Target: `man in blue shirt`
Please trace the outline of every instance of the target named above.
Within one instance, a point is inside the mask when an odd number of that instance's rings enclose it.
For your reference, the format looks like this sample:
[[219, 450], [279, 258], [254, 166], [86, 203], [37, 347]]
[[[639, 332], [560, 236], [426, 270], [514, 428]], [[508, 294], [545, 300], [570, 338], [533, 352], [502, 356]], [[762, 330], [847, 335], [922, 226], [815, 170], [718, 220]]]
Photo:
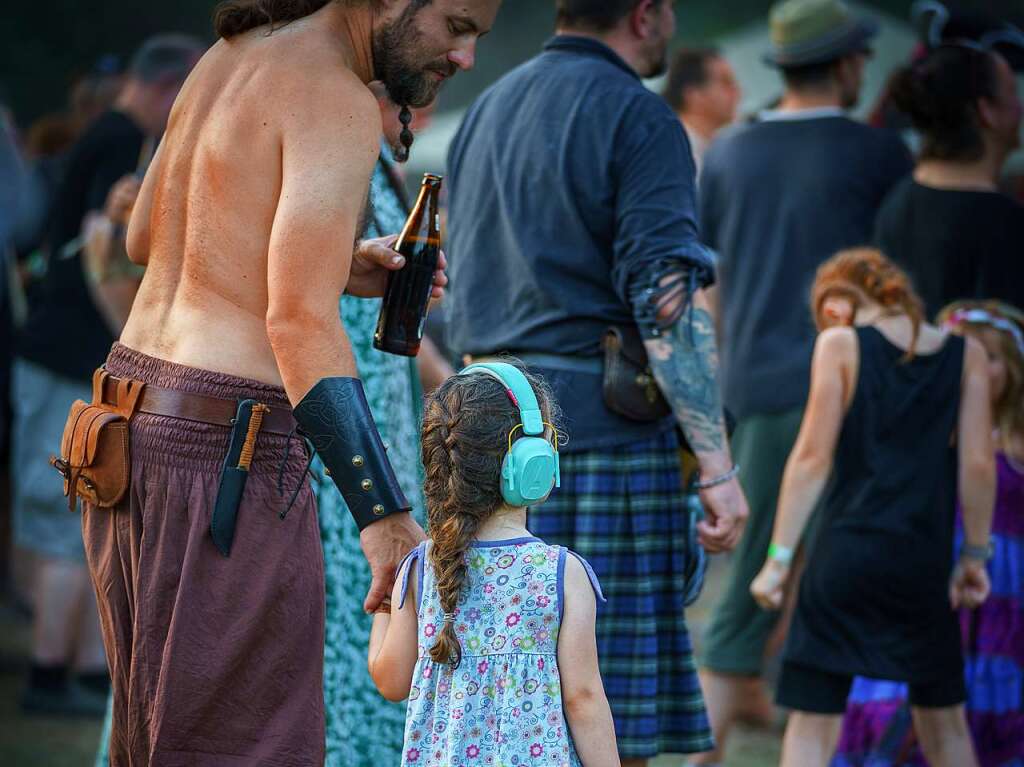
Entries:
[[[510, 353], [522, 358], [549, 381], [562, 408], [570, 439], [562, 448], [561, 489], [531, 515], [531, 530], [548, 541], [572, 547], [592, 562], [609, 599], [598, 615], [598, 651], [624, 765], [641, 765], [660, 752], [695, 752], [712, 743], [683, 616], [687, 583], [700, 553], [688, 543], [690, 530], [678, 452], [677, 424], [698, 458], [707, 519], [698, 525], [700, 543], [712, 553], [734, 547], [747, 513], [723, 427], [713, 329], [703, 291], [713, 280], [712, 254], [699, 243], [695, 215], [694, 164], [683, 129], [664, 100], [644, 87], [640, 78], [662, 73], [675, 24], [672, 0], [557, 0], [558, 32], [541, 54], [502, 78], [472, 106], [450, 149], [450, 341], [453, 349], [474, 358]], [[601, 340], [611, 325], [643, 337], [652, 371], [675, 416], [639, 423], [608, 410], [602, 395]]]

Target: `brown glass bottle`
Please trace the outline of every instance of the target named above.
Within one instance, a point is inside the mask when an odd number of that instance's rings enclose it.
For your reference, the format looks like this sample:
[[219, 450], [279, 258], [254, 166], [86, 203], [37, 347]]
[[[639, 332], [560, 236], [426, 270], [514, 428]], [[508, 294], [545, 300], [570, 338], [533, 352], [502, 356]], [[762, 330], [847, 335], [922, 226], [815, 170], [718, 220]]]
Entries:
[[401, 270], [390, 273], [374, 337], [373, 345], [376, 349], [403, 356], [416, 356], [419, 350], [432, 291], [434, 275], [438, 265], [440, 249], [440, 228], [438, 210], [438, 201], [442, 180], [439, 175], [425, 174], [419, 195], [395, 246], [395, 250], [405, 257], [406, 263]]

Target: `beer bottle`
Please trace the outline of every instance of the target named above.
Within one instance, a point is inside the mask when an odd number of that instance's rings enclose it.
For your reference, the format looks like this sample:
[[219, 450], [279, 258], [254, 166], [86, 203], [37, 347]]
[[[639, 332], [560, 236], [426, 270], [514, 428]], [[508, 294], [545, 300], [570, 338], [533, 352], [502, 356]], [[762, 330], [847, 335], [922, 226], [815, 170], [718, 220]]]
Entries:
[[440, 232], [438, 201], [442, 180], [439, 175], [425, 174], [419, 195], [395, 246], [395, 250], [405, 257], [406, 262], [402, 269], [390, 273], [374, 337], [373, 345], [376, 349], [403, 356], [416, 356], [419, 350], [440, 252]]

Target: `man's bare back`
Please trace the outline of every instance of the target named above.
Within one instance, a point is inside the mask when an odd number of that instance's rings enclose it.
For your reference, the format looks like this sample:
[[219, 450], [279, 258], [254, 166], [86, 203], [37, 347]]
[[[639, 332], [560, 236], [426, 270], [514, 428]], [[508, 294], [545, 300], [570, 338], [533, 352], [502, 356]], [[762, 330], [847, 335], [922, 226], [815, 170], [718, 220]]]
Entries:
[[[284, 383], [295, 402], [315, 380], [289, 382], [283, 375], [268, 332], [274, 309], [310, 321], [309, 334], [332, 330], [329, 344], [312, 353], [321, 359], [316, 376], [356, 374], [346, 343], [339, 350], [336, 302], [347, 280], [358, 218], [377, 153], [381, 125], [378, 104], [352, 66], [359, 67], [358, 53], [345, 48], [330, 24], [314, 18], [294, 22], [268, 36], [259, 29], [215, 45], [198, 64], [178, 98], [163, 141], [143, 185], [129, 231], [129, 252], [132, 260], [149, 266], [121, 340], [126, 346], [158, 358], [280, 385]], [[331, 311], [316, 312], [325, 300]]]

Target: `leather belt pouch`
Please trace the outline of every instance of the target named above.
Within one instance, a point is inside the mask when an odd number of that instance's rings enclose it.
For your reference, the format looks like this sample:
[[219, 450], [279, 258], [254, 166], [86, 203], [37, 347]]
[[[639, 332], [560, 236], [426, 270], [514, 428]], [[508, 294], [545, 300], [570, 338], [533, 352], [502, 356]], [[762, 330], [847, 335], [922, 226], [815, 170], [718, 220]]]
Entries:
[[134, 413], [145, 384], [129, 379], [118, 381], [116, 403], [104, 403], [104, 383], [109, 374], [101, 368], [93, 375], [93, 403], [77, 400], [72, 404], [62, 438], [60, 457], [51, 457], [50, 462], [64, 478], [64, 493], [68, 500], [69, 510], [74, 511], [79, 497], [89, 503], [102, 508], [111, 508], [121, 501], [127, 490], [130, 478], [129, 420]]
[[634, 328], [613, 326], [607, 330], [602, 344], [604, 352], [603, 387], [603, 396], [606, 406], [612, 411], [628, 419], [641, 422], [659, 421], [671, 413], [671, 409], [661, 392], [650, 368], [645, 346], [638, 330]]

